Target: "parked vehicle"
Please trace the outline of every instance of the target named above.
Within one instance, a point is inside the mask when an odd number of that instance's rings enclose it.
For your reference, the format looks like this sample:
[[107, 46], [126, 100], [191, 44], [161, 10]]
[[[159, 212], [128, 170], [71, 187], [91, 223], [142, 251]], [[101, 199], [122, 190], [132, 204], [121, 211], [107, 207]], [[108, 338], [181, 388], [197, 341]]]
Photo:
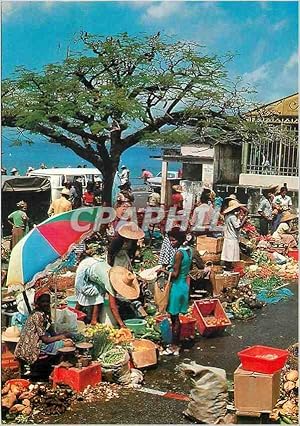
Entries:
[[[147, 182], [151, 187], [161, 187], [162, 177], [162, 172], [159, 172], [155, 177], [151, 178], [148, 179]], [[178, 171], [168, 171], [167, 174], [167, 179], [170, 180], [178, 181], [179, 177]], [[175, 182], [174, 183], [175, 185]]]
[[29, 173], [30, 176], [35, 176], [48, 178], [50, 182], [51, 188], [51, 199], [52, 201], [60, 197], [61, 190], [62, 190], [66, 182], [74, 182], [76, 178], [81, 178], [82, 187], [84, 192], [89, 181], [95, 182], [97, 181], [102, 182], [102, 178], [101, 174], [98, 169], [94, 168], [51, 168], [47, 169], [40, 169], [34, 170]]

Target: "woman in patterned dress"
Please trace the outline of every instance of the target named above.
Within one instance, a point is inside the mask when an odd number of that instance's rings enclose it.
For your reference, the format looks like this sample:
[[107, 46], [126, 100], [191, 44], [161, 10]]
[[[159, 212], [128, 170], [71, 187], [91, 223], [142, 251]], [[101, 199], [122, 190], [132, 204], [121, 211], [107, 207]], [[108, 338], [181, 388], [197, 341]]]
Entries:
[[35, 309], [28, 318], [21, 333], [20, 338], [15, 350], [15, 357], [25, 362], [30, 365], [34, 364], [38, 359], [41, 353], [49, 355], [56, 355], [58, 350], [59, 349], [66, 346], [73, 346], [73, 342], [70, 338], [71, 334], [67, 333], [55, 335], [51, 322], [50, 297], [49, 289], [44, 288], [37, 291], [34, 298]]

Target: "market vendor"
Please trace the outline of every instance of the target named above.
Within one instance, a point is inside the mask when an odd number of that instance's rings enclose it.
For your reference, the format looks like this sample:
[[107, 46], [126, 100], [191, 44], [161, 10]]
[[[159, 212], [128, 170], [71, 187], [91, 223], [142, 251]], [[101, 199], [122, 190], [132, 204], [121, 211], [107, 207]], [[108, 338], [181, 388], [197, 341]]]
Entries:
[[258, 212], [261, 216], [260, 221], [260, 234], [264, 236], [269, 234], [271, 226], [273, 220], [272, 207], [274, 196], [270, 189], [264, 189], [262, 192], [263, 197], [259, 205]]
[[281, 220], [283, 213], [289, 211], [292, 207], [292, 202], [291, 197], [287, 195], [288, 190], [286, 186], [284, 186], [280, 188], [280, 193], [274, 197], [273, 203], [274, 211], [273, 209], [274, 216], [273, 227], [273, 231], [276, 231], [277, 228], [281, 222]]
[[287, 211], [282, 215], [280, 223], [276, 230], [272, 235], [272, 236], [276, 241], [281, 242], [286, 245], [287, 245], [288, 249], [297, 249], [297, 243], [296, 239], [294, 235], [298, 235], [298, 227], [294, 229], [292, 225], [293, 221], [297, 219], [299, 217], [295, 214], [290, 213], [292, 212]]
[[22, 239], [24, 235], [28, 233], [29, 229], [28, 223], [29, 219], [26, 212], [27, 212], [27, 203], [22, 200], [15, 205], [19, 208], [18, 209], [11, 213], [8, 217], [8, 222], [12, 227], [12, 234], [11, 249]]
[[110, 266], [121, 266], [129, 270], [132, 270], [132, 262], [135, 256], [137, 249], [137, 244], [138, 240], [144, 238], [144, 231], [137, 226], [134, 222], [129, 222], [121, 225], [117, 230], [116, 235], [111, 242], [108, 249], [107, 261]]
[[227, 208], [223, 212], [225, 216], [224, 235], [224, 239], [222, 251], [221, 255], [221, 259], [225, 264], [227, 270], [232, 270], [232, 262], [236, 262], [240, 260], [240, 249], [239, 244], [240, 230], [243, 226], [247, 219], [247, 213], [245, 213], [245, 205], [240, 204], [237, 200], [230, 200]]
[[70, 338], [71, 334], [67, 333], [56, 335], [52, 326], [50, 304], [50, 291], [46, 288], [42, 288], [35, 293], [34, 300], [35, 309], [33, 311], [29, 316], [22, 330], [19, 341], [15, 350], [15, 357], [20, 360], [30, 365], [34, 364], [38, 359], [41, 354], [52, 355], [56, 355], [60, 348], [73, 346], [73, 342]]
[[99, 318], [104, 302], [105, 295], [108, 295], [109, 306], [116, 323], [121, 327], [125, 326], [119, 312], [117, 301], [117, 297], [125, 298], [127, 300], [134, 300], [139, 297], [140, 291], [136, 276], [124, 268], [120, 267], [115, 267], [111, 268], [109, 264], [103, 259], [96, 259], [88, 256], [80, 262], [76, 272], [75, 283], [75, 291], [77, 299], [76, 309], [82, 310], [92, 308], [91, 319], [91, 324], [93, 325], [99, 322]]
[[172, 345], [169, 351], [170, 354], [179, 355], [180, 345], [180, 334], [181, 326], [179, 318], [179, 314], [186, 314], [188, 310], [189, 294], [189, 286], [187, 282], [188, 274], [189, 274], [192, 262], [192, 249], [188, 246], [184, 245], [186, 238], [186, 234], [178, 229], [174, 229], [169, 232], [169, 238], [173, 247], [177, 250], [176, 251], [172, 264], [172, 270], [170, 278], [171, 286], [167, 311], [171, 315], [172, 329]]

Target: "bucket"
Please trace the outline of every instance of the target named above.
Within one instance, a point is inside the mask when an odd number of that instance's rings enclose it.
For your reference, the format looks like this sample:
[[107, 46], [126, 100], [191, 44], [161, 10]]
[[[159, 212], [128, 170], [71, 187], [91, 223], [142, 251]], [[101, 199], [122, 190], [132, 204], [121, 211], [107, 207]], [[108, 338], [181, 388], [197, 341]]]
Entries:
[[141, 319], [127, 319], [129, 320], [125, 320], [124, 323], [128, 329], [129, 328], [132, 331], [138, 333], [143, 332], [145, 328], [147, 323], [145, 320]]
[[76, 296], [70, 296], [66, 298], [67, 304], [68, 307], [75, 308], [77, 301], [77, 300]]

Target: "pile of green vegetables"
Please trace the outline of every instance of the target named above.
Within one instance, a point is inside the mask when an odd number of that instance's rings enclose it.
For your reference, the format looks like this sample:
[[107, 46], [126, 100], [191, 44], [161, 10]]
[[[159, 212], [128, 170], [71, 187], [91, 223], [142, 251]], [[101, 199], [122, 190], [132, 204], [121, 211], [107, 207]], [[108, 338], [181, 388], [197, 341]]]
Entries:
[[253, 279], [251, 283], [252, 288], [256, 294], [260, 293], [262, 290], [266, 292], [267, 293], [265, 293], [267, 297], [271, 297], [276, 296], [276, 292], [278, 288], [282, 286], [284, 284], [282, 279], [280, 277], [276, 276], [272, 276], [272, 277], [265, 279], [267, 278], [262, 278], [258, 277]]
[[268, 263], [270, 263], [270, 259], [269, 258], [266, 254], [266, 253], [260, 250], [256, 250], [258, 251], [254, 251], [251, 255], [252, 260], [254, 260], [256, 264], [260, 265]]
[[154, 342], [159, 342], [161, 339], [161, 335], [159, 325], [156, 324], [156, 321], [154, 317], [150, 316], [149, 315], [146, 319], [147, 323], [146, 325], [141, 331], [137, 332], [135, 330], [134, 334], [135, 338], [140, 339], [146, 339], [150, 340]]

